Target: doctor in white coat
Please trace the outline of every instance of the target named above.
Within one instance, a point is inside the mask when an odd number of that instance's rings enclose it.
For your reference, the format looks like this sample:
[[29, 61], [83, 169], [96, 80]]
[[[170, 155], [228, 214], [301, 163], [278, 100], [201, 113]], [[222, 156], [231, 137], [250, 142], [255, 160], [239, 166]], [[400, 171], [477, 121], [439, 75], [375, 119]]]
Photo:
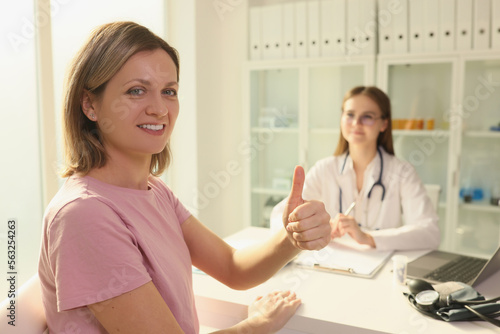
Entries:
[[[437, 214], [426, 191], [413, 166], [407, 162], [400, 160], [394, 156], [391, 128], [391, 109], [389, 97], [377, 87], [354, 87], [345, 95], [342, 107], [341, 124], [341, 135], [334, 155], [318, 161], [307, 173], [303, 192], [303, 199], [322, 201], [331, 217], [332, 238], [341, 237], [347, 233], [357, 242], [382, 250], [434, 249], [438, 247], [440, 242], [440, 234]], [[273, 209], [271, 216], [271, 228], [282, 227], [283, 201]], [[355, 202], [354, 209], [347, 215], [343, 214]]]

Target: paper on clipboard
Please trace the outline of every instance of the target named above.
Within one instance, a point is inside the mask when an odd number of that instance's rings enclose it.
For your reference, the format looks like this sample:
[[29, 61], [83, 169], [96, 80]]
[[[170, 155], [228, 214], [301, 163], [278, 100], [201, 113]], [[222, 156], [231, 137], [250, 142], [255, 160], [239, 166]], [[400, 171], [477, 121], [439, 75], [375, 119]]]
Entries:
[[372, 248], [366, 245], [360, 245], [347, 236], [333, 240], [327, 247], [317, 251], [303, 251], [293, 262], [300, 266], [323, 270], [331, 271], [336, 273], [345, 274], [369, 278], [374, 276], [378, 271], [389, 259], [393, 251], [380, 251]]

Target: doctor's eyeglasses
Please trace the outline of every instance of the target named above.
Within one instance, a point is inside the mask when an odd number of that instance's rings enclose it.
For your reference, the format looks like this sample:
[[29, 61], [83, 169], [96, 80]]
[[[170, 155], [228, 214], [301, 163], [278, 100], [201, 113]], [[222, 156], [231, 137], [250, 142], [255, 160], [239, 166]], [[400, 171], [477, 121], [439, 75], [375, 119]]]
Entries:
[[[363, 114], [358, 117], [357, 118], [357, 122], [363, 125], [368, 126], [372, 126], [374, 125], [376, 120], [384, 118], [382, 117], [375, 117], [374, 115], [370, 114]], [[342, 120], [347, 124], [352, 124], [356, 118], [356, 115], [352, 112], [344, 112], [342, 115]]]

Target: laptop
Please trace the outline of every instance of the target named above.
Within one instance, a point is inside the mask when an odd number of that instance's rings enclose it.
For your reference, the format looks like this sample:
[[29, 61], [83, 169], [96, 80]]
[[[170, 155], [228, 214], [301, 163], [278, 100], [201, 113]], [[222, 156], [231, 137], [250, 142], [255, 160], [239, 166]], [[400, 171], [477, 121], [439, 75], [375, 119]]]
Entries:
[[500, 245], [490, 259], [486, 259], [436, 250], [428, 253], [408, 263], [407, 270], [407, 277], [412, 278], [418, 278], [423, 279], [432, 283], [441, 283], [451, 281], [458, 281], [473, 286], [478, 284], [494, 273], [500, 270]]

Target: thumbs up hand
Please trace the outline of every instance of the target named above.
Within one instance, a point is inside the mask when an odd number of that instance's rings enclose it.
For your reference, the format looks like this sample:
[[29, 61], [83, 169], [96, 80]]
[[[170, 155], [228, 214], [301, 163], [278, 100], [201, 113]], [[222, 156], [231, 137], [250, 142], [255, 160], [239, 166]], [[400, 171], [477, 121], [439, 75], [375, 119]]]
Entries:
[[300, 166], [296, 166], [294, 173], [292, 188], [284, 209], [283, 216], [283, 223], [287, 232], [288, 238], [295, 247], [305, 250], [316, 250], [324, 248], [331, 241], [331, 233], [330, 216], [326, 211], [324, 204], [319, 201], [307, 201], [303, 200], [302, 195], [305, 177], [304, 169]]

